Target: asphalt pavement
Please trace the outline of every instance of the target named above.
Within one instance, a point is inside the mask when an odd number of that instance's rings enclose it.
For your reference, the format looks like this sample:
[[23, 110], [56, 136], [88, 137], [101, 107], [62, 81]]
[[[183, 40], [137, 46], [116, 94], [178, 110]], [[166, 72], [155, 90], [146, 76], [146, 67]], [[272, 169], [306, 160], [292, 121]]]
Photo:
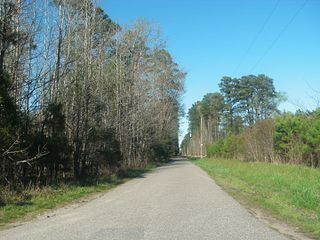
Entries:
[[43, 215], [29, 222], [17, 227], [6, 230], [0, 232], [0, 240], [7, 240], [19, 239], [28, 240], [70, 240], [74, 239], [111, 240], [137, 240], [141, 239], [154, 240], [196, 240], [213, 239], [222, 240], [226, 239], [235, 240], [239, 239], [246, 240], [283, 240], [288, 239], [253, 216], [243, 207], [225, 192], [202, 170], [188, 161], [178, 160], [156, 169], [139, 178], [134, 179], [108, 192], [97, 198], [85, 203], [72, 204]]

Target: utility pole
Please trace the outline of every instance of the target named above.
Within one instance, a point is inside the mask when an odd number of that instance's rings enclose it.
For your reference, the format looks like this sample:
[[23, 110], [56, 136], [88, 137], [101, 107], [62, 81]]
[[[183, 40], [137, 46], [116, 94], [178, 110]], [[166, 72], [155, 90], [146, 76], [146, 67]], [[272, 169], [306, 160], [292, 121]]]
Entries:
[[200, 124], [200, 156], [202, 159], [203, 155], [203, 117], [201, 113]]
[[191, 143], [192, 139], [192, 134], [190, 130], [189, 135], [189, 143], [187, 145], [187, 152], [188, 154], [187, 155], [191, 156], [192, 146], [192, 141]]

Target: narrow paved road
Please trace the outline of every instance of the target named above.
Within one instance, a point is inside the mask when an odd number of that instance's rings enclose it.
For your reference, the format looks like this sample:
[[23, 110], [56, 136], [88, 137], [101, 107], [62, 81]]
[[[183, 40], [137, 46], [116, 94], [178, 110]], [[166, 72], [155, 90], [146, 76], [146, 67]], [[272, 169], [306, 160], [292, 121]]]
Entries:
[[17, 239], [29, 240], [58, 239], [69, 239], [120, 240], [157, 239], [174, 240], [178, 239], [185, 240], [200, 240], [205, 239], [216, 240], [232, 239], [273, 240], [288, 239], [256, 219], [212, 181], [208, 175], [200, 169], [187, 161], [176, 161], [159, 168], [143, 177], [132, 180], [124, 184], [96, 199], [81, 205], [71, 205], [50, 213], [51, 217], [43, 216], [31, 222], [18, 227], [0, 232], [0, 239], [6, 240]]

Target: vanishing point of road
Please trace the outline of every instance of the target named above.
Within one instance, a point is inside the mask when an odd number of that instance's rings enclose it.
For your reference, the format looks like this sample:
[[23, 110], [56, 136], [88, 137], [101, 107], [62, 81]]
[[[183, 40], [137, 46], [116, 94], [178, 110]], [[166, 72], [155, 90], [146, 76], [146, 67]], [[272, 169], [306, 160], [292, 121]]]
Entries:
[[217, 240], [231, 239], [258, 240], [262, 239], [269, 240], [281, 240], [288, 239], [253, 216], [244, 208], [218, 186], [214, 182], [204, 171], [187, 161], [179, 160], [158, 168], [142, 177], [134, 179], [112, 190], [93, 200], [80, 204], [72, 204], [44, 215], [34, 220], [17, 227], [6, 230], [0, 232], [0, 240], [11, 240], [15, 239], [32, 240], [43, 240], [47, 239], [58, 240], [86, 239], [99, 240], [138, 240], [142, 239], [151, 240], [200, 240], [204, 239]]

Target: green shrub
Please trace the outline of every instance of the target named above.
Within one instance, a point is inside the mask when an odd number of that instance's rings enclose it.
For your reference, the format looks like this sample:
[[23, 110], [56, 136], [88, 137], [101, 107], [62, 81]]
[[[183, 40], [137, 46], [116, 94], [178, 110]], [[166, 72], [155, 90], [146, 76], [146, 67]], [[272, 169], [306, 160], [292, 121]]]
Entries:
[[244, 148], [243, 137], [244, 136], [240, 135], [231, 134], [226, 137], [220, 140], [219, 140], [212, 144], [208, 145], [207, 150], [207, 155], [210, 156], [214, 156], [227, 158], [242, 157], [244, 153]]
[[245, 129], [239, 134], [231, 134], [222, 139], [207, 146], [207, 156], [214, 157], [233, 158], [244, 159], [252, 161], [269, 162], [280, 162], [298, 164], [303, 164], [309, 166], [316, 167], [320, 167], [320, 108], [311, 113], [299, 112], [295, 114], [289, 113], [285, 113], [274, 120], [270, 119], [258, 122], [252, 126]]
[[295, 115], [291, 114], [286, 114], [276, 119], [274, 141], [274, 145], [276, 150], [283, 160], [287, 162], [299, 164], [305, 164], [310, 166], [319, 167], [320, 147], [320, 109], [319, 109], [312, 113], [300, 113]]

